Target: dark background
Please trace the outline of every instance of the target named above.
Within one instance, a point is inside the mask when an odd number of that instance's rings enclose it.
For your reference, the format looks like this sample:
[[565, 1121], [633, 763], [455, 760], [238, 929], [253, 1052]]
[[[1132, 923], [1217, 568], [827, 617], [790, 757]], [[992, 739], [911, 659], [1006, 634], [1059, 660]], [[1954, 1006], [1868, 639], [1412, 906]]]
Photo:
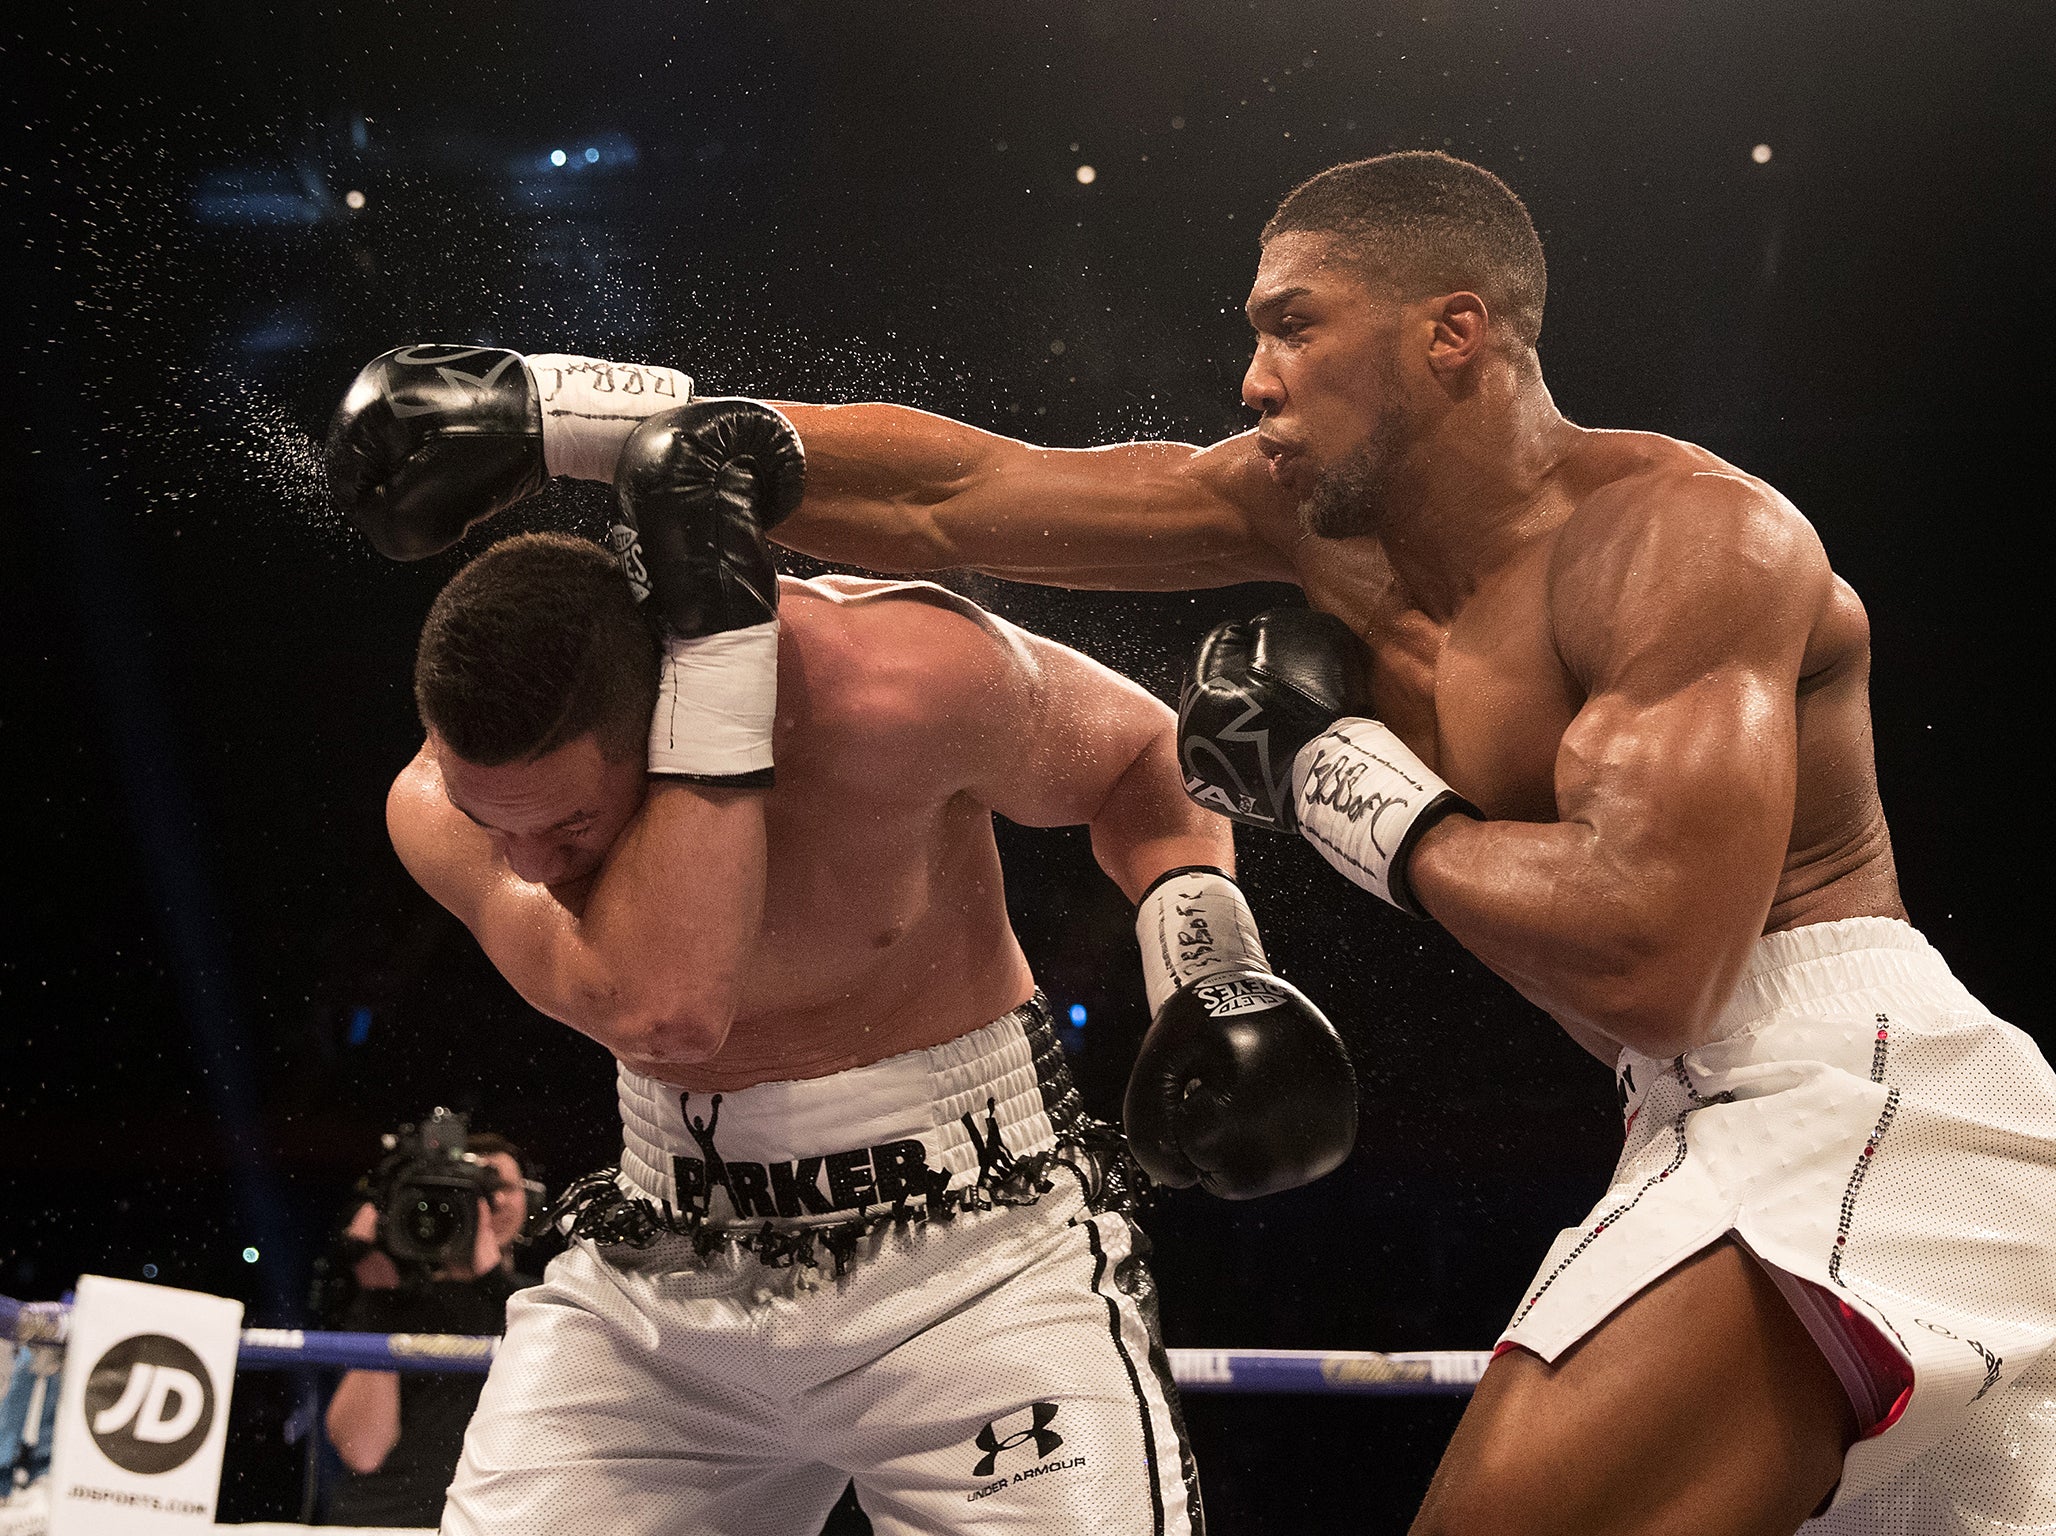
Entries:
[[[611, 1070], [599, 1049], [528, 1012], [399, 869], [382, 836], [382, 791], [418, 741], [406, 681], [419, 616], [464, 553], [405, 568], [382, 563], [324, 510], [313, 441], [355, 367], [400, 341], [480, 341], [682, 365], [710, 391], [909, 402], [1054, 444], [1236, 431], [1256, 230], [1286, 188], [1326, 164], [1398, 147], [1446, 147], [1501, 172], [1529, 201], [1552, 262], [1544, 368], [1571, 418], [1689, 436], [1781, 486], [1812, 518], [1874, 619], [1879, 767], [1911, 913], [1993, 1008], [2050, 1041], [2045, 999], [2043, 566], [2056, 29], [2044, 4], [1545, 3], [837, 4], [130, 4], [52, 8], [5, 50], [11, 328], [3, 741], [14, 822], [0, 976], [0, 1293], [53, 1298], [87, 1270], [242, 1296], [257, 1324], [297, 1320], [308, 1264], [382, 1130], [446, 1101], [528, 1145], [554, 1185], [613, 1156]], [[1171, 1344], [1475, 1349], [1490, 1344], [1551, 1236], [1596, 1198], [1618, 1143], [1608, 1075], [1447, 940], [1341, 883], [1303, 845], [1249, 839], [1244, 871], [1276, 964], [1329, 1007], [1359, 1062], [1364, 1130], [1351, 1166], [1316, 1187], [1246, 1207], [1172, 1194], [1151, 1212]], [[1459, 1411], [1455, 1402], [1201, 1397], [1189, 1405], [1214, 1521], [1221, 1532], [1402, 1528]], [[1143, 1015], [1126, 909], [1075, 836], [1001, 828], [1020, 929], [1052, 995], [1090, 1010], [1071, 1042], [1091, 1106], [1112, 1115]], [[1256, 588], [1165, 598], [1075, 596], [966, 580], [966, 591], [1169, 692], [1198, 630], [1279, 595]], [[295, 1500], [279, 1382], [242, 1379], [223, 1515], [283, 1515]], [[603, 501], [561, 489], [491, 527], [590, 527]]]

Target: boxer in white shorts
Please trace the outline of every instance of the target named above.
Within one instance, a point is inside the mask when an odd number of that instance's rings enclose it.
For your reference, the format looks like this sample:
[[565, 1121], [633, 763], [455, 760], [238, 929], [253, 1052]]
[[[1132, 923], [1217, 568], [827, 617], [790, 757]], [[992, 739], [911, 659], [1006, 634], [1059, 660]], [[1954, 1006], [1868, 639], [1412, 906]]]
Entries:
[[751, 402], [717, 401], [659, 414], [622, 447], [617, 552], [555, 535], [498, 544], [452, 579], [424, 626], [415, 682], [428, 742], [392, 786], [387, 813], [395, 848], [422, 886], [467, 923], [503, 975], [538, 1009], [594, 1037], [617, 1057], [624, 1136], [622, 1165], [581, 1182], [560, 1210], [573, 1244], [515, 1304], [444, 1510], [446, 1533], [803, 1533], [817, 1528], [849, 1479], [877, 1530], [1180, 1533], [1201, 1529], [1197, 1487], [1160, 1341], [1144, 1242], [1127, 1217], [1138, 1177], [1118, 1133], [1086, 1119], [1007, 915], [991, 819], [1089, 827], [1098, 862], [1138, 904], [1155, 1057], [1208, 1058], [1181, 1075], [1174, 1100], [1131, 1116], [1155, 1149], [1222, 1194], [1255, 1195], [1317, 1178], [1348, 1154], [1356, 1111], [1348, 1058], [1325, 1018], [1269, 970], [1230, 868], [1227, 829], [1183, 797], [1170, 712], [1123, 678], [931, 585], [775, 577], [763, 532], [797, 497], [799, 446], [781, 417]]
[[[816, 470], [779, 540], [816, 557], [899, 573], [959, 568], [1070, 587], [1161, 590], [1260, 581], [1297, 583], [1313, 608], [1217, 632], [1200, 651], [1187, 697], [1184, 760], [1193, 793], [1224, 814], [1302, 834], [1352, 882], [1449, 932], [1619, 1074], [1633, 1120], [1617, 1183], [1547, 1259], [1459, 1428], [1415, 1526], [1417, 1535], [1789, 1534], [1822, 1510], [1820, 1529], [1897, 1535], [2056, 1528], [2056, 1087], [2033, 1044], [1977, 1007], [1907, 924], [1873, 763], [1868, 617], [1805, 518], [1771, 486], [1703, 448], [1654, 433], [1586, 428], [1557, 411], [1538, 353], [1547, 287], [1543, 248], [1521, 199], [1486, 170], [1438, 153], [1404, 152], [1330, 168], [1290, 192], [1266, 226], [1247, 310], [1254, 346], [1241, 393], [1258, 424], [1220, 443], [1041, 448], [889, 403], [786, 407]], [[467, 463], [433, 527], [368, 499], [351, 511], [384, 547], [425, 553], [532, 485], [487, 454]], [[1607, 313], [1625, 367], [1651, 317], [1630, 305]], [[561, 369], [542, 366], [544, 410], [567, 409]], [[1345, 626], [1368, 646], [1369, 677], [1335, 637]], [[606, 476], [567, 459], [552, 472]]]

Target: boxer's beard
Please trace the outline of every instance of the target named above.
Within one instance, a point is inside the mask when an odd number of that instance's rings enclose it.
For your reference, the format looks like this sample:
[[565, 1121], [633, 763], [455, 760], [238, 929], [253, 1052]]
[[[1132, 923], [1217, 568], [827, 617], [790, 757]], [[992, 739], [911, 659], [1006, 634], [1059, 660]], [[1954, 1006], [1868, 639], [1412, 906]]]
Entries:
[[1299, 509], [1302, 531], [1309, 536], [1338, 539], [1378, 533], [1395, 468], [1405, 449], [1409, 436], [1405, 412], [1400, 404], [1396, 364], [1388, 359], [1383, 370], [1382, 393], [1387, 406], [1364, 440], [1339, 463], [1323, 472]]

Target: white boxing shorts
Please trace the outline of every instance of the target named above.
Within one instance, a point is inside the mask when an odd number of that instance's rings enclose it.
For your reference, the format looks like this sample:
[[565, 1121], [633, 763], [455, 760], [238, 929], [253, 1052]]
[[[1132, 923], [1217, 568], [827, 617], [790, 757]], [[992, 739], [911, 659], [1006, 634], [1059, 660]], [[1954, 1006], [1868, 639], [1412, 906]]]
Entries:
[[1181, 1536], [1203, 1530], [1193, 1466], [1158, 1329], [1146, 1242], [1124, 1214], [1122, 1152], [1108, 1130], [1084, 1121], [1042, 998], [951, 1042], [818, 1079], [768, 1083], [720, 1096], [687, 1092], [621, 1071], [624, 1155], [618, 1175], [588, 1184], [571, 1247], [509, 1304], [507, 1331], [471, 1423], [440, 1527], [451, 1536], [543, 1536], [600, 1528], [615, 1536], [810, 1536], [850, 1482], [879, 1536], [956, 1531]]
[[1848, 1389], [1863, 1435], [1849, 1450], [1833, 1505], [1801, 1529], [1811, 1536], [1925, 1536], [2056, 1528], [2056, 1075], [2027, 1035], [1992, 1016], [1953, 976], [1941, 956], [1908, 924], [1866, 917], [1764, 936], [1708, 1044], [1669, 1060], [1622, 1052], [1617, 1068], [1628, 1138], [1609, 1191], [1583, 1223], [1560, 1234], [1501, 1340], [1552, 1361], [1652, 1281], [1732, 1233], [1778, 1282]]

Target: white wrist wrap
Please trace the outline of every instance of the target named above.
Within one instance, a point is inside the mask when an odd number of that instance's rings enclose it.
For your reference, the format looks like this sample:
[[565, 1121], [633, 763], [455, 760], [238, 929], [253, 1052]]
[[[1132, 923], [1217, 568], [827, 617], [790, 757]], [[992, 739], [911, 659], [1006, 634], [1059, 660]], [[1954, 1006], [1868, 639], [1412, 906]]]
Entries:
[[776, 706], [778, 620], [697, 638], [668, 637], [660, 677], [660, 693], [650, 729], [649, 772], [712, 779], [730, 778], [770, 771]]
[[1222, 971], [1270, 971], [1250, 908], [1236, 883], [1216, 870], [1195, 869], [1164, 876], [1146, 893], [1138, 907], [1136, 927], [1150, 1012], [1154, 1016], [1171, 994], [1187, 984]]
[[693, 383], [687, 375], [670, 368], [618, 363], [566, 354], [534, 354], [524, 357], [541, 399], [543, 449], [547, 474], [611, 483], [625, 438], [647, 417], [690, 401]]
[[1327, 861], [1355, 883], [1414, 916], [1425, 916], [1404, 880], [1405, 859], [1417, 837], [1449, 811], [1478, 815], [1383, 723], [1366, 719], [1345, 719], [1301, 749], [1292, 766], [1293, 801], [1301, 833]]

